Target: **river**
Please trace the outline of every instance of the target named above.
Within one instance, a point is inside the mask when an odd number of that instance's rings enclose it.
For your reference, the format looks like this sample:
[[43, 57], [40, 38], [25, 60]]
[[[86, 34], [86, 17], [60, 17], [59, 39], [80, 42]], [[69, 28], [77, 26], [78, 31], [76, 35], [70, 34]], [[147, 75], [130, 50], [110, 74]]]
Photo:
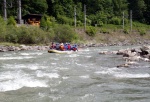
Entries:
[[111, 47], [84, 48], [83, 48], [76, 52], [69, 54], [63, 54], [47, 53], [47, 51], [28, 51], [8, 52], [4, 52], [0, 53], [0, 102], [150, 102], [150, 66], [149, 62], [143, 62], [139, 61], [137, 65], [132, 66], [129, 68], [117, 68], [116, 66], [123, 63], [124, 61], [121, 56], [117, 55], [100, 55], [99, 52], [102, 51], [109, 51], [127, 48], [127, 46], [121, 47], [113, 46]]

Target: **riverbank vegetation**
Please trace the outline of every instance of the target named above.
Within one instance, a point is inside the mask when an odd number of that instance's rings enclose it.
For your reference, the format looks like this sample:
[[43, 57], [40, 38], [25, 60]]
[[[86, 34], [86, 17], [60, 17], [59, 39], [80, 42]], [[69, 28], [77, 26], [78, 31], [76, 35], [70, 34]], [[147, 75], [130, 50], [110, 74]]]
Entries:
[[[150, 40], [150, 19], [149, 21], [150, 13], [150, 4], [149, 0], [94, 0], [96, 1], [88, 0], [84, 1], [78, 0], [62, 0], [64, 1], [56, 0], [35, 0], [30, 1], [28, 0], [22, 0], [22, 16], [29, 13], [38, 14], [42, 14], [43, 16], [41, 20], [40, 27], [37, 27], [28, 25], [24, 25], [18, 26], [16, 23], [15, 18], [17, 14], [16, 9], [17, 11], [17, 4], [16, 0], [13, 1], [13, 7], [7, 8], [9, 12], [8, 13], [8, 17], [7, 21], [2, 20], [4, 19], [0, 15], [0, 42], [6, 42], [24, 44], [47, 44], [53, 41], [56, 42], [66, 42], [81, 43], [92, 42], [105, 43], [128, 42], [132, 42], [136, 43], [140, 40], [141, 42], [146, 40]], [[86, 29], [84, 23], [84, 19], [85, 9], [86, 11]], [[75, 28], [74, 16], [76, 16], [76, 26]], [[123, 24], [123, 13], [124, 15], [124, 27]], [[131, 24], [131, 14], [132, 16], [132, 27]], [[0, 9], [0, 13], [3, 14], [1, 10]], [[132, 9], [132, 14], [130, 13]], [[2, 5], [2, 1], [0, 4]], [[76, 13], [76, 15], [73, 14]]]

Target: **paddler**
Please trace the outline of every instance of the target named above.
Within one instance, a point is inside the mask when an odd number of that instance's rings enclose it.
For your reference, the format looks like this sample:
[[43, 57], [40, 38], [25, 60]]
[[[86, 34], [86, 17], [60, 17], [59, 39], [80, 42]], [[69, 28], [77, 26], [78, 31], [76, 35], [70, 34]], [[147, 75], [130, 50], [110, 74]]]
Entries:
[[59, 49], [62, 51], [66, 50], [64, 49], [64, 45], [65, 44], [61, 43]]
[[50, 48], [51, 49], [55, 49], [56, 47], [54, 43], [55, 42], [52, 42]]

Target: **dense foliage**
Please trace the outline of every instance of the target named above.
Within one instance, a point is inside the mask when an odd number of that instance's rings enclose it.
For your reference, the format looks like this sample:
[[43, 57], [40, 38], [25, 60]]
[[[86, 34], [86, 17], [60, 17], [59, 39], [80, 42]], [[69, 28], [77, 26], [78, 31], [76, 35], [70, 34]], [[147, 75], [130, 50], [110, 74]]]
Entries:
[[[84, 12], [83, 14], [84, 9], [84, 5], [86, 5], [87, 19], [89, 23], [88, 24], [92, 25], [96, 24], [100, 25], [105, 24], [110, 24], [114, 21], [111, 21], [115, 18], [119, 18], [118, 19], [122, 18], [122, 13], [125, 12], [125, 17], [128, 18], [129, 18], [130, 12], [131, 9], [133, 13], [133, 20], [135, 20], [143, 23], [150, 24], [150, 19], [149, 21], [150, 15], [150, 0], [21, 0], [22, 2], [22, 15], [24, 15], [30, 13], [47, 14], [47, 15], [55, 17], [58, 22], [61, 23], [65, 24], [66, 22], [72, 25], [74, 14], [74, 9], [76, 6], [77, 20], [79, 22], [83, 22]], [[12, 16], [16, 17], [17, 13], [17, 0], [6, 0], [7, 1], [8, 11], [8, 16]], [[1, 0], [0, 5], [1, 3], [1, 7], [3, 7], [3, 0]], [[1, 13], [3, 16], [2, 8], [0, 11], [0, 15]], [[11, 2], [12, 1], [12, 6], [10, 6]], [[72, 20], [67, 20], [70, 19]]]
[[46, 22], [46, 27], [39, 29], [39, 27], [35, 26], [29, 26], [31, 25], [25, 26], [25, 25], [18, 27], [16, 26], [14, 22], [14, 18], [12, 18], [12, 16], [9, 18], [8, 18], [7, 22], [3, 20], [4, 19], [0, 16], [0, 34], [0, 42], [8, 42], [24, 44], [46, 44], [50, 42], [50, 41], [65, 42], [70, 42], [74, 41], [78, 39], [78, 36], [69, 25], [57, 25], [53, 26], [50, 30], [51, 24], [51, 22]]
[[[2, 17], [3, 17], [3, 10], [4, 9], [0, 9], [0, 41], [2, 42], [6, 42], [21, 43], [28, 44], [47, 43], [51, 41], [66, 42], [73, 42], [77, 41], [82, 38], [77, 35], [74, 31], [72, 27], [74, 26], [74, 19], [75, 9], [76, 11], [76, 26], [80, 28], [82, 25], [82, 29], [84, 25], [84, 12], [86, 9], [86, 26], [87, 24], [86, 31], [85, 31], [88, 36], [93, 37], [96, 35], [97, 29], [93, 26], [100, 27], [100, 33], [105, 33], [109, 34], [110, 32], [108, 29], [108, 26], [110, 30], [112, 27], [114, 32], [116, 28], [117, 29], [122, 29], [122, 25], [123, 11], [124, 13], [124, 21], [125, 27], [123, 31], [124, 33], [128, 34], [130, 29], [130, 20], [129, 20], [131, 15], [130, 12], [132, 9], [133, 28], [140, 32], [140, 35], [145, 35], [147, 30], [150, 28], [148, 25], [150, 25], [150, 0], [21, 0], [22, 4], [22, 16], [26, 15], [27, 14], [43, 14], [40, 25], [40, 29], [36, 27], [29, 26], [25, 26], [17, 27], [16, 24], [15, 19], [17, 19], [18, 5], [18, 0], [6, 0], [7, 2], [7, 21], [4, 21]], [[1, 7], [3, 8], [3, 0], [1, 0], [0, 3]]]

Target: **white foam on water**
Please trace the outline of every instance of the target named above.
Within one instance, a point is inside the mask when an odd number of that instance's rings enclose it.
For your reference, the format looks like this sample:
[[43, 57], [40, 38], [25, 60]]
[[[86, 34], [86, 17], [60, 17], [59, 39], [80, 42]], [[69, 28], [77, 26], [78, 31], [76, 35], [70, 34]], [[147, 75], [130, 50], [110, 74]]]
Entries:
[[[89, 102], [89, 98], [90, 100], [94, 98], [94, 94], [86, 94], [84, 96], [81, 97], [82, 100], [88, 99]], [[90, 99], [90, 98], [92, 98]], [[90, 102], [92, 102], [90, 101]]]
[[21, 53], [21, 55], [42, 55], [44, 53], [40, 52], [35, 52], [33, 53], [30, 52], [26, 53]]
[[68, 79], [69, 79], [69, 77], [65, 76], [61, 78], [65, 80]]
[[27, 68], [31, 70], [46, 69], [48, 67], [46, 66], [42, 66], [38, 64], [30, 64], [26, 65], [26, 67]]
[[143, 74], [132, 74], [126, 73], [123, 73], [119, 74], [115, 74], [114, 76], [118, 78], [150, 78], [150, 74], [147, 73]]
[[31, 70], [46, 69], [48, 67], [46, 66], [42, 66], [38, 64], [30, 64], [26, 65], [26, 67], [27, 68]]
[[55, 78], [59, 78], [60, 75], [57, 73], [45, 73], [41, 71], [36, 71], [37, 77], [42, 77]]
[[82, 67], [86, 68], [90, 66], [86, 64], [82, 64], [75, 62], [76, 65]]
[[19, 78], [21, 79], [10, 80], [1, 82], [0, 85], [0, 92], [3, 91], [1, 92], [6, 91], [15, 90], [19, 89], [23, 87], [47, 87], [46, 83], [43, 81], [44, 82], [41, 81], [28, 78], [29, 79], [24, 78], [26, 79], [22, 78], [23, 79]]
[[75, 62], [76, 65], [81, 66], [82, 66], [82, 64]]
[[28, 56], [31, 54], [27, 53], [22, 53], [19, 55]]
[[113, 74], [114, 77], [121, 78], [150, 78], [150, 74], [146, 73], [137, 73], [139, 74], [135, 73], [137, 74], [133, 73], [130, 73], [124, 72], [122, 69], [117, 68], [113, 68], [117, 70], [113, 70], [115, 71]]
[[6, 91], [15, 90], [19, 89], [23, 87], [47, 87], [46, 82], [47, 81], [42, 80], [38, 80], [33, 78], [33, 77], [28, 74], [26, 74], [21, 71], [7, 71], [9, 72], [0, 73], [0, 78], [1, 76], [0, 81], [0, 92], [2, 92]]
[[32, 56], [25, 56], [23, 57], [0, 57], [0, 60], [10, 60], [17, 59], [15, 60], [26, 59], [36, 58]]
[[10, 64], [6, 64], [1, 67], [3, 67], [9, 69], [19, 69], [26, 68], [26, 65], [22, 64], [17, 65], [13, 64], [14, 65]]
[[100, 71], [97, 71], [94, 73], [99, 74], [105, 74], [103, 75], [108, 74], [109, 75], [119, 73], [117, 72], [121, 70], [117, 68], [106, 68]]
[[88, 79], [89, 77], [89, 75], [84, 75], [82, 76], [78, 76], [83, 79]]
[[27, 68], [31, 70], [44, 69], [48, 67], [45, 66], [41, 66], [37, 64], [26, 64], [28, 65], [24, 64], [4, 64], [2, 67], [9, 69], [23, 69]]
[[11, 56], [13, 54], [9, 54], [7, 53], [2, 56]]
[[38, 93], [38, 95], [42, 98], [46, 96], [46, 94], [44, 93]]
[[55, 71], [62, 70], [68, 70], [70, 68], [64, 67], [59, 67], [55, 68], [57, 70]]
[[13, 78], [11, 75], [11, 72], [10, 71], [8, 72], [1, 72], [0, 75], [0, 83], [2, 81], [14, 79]]
[[52, 97], [52, 95], [48, 97], [54, 101], [56, 101], [62, 98], [63, 97], [59, 95], [59, 96], [54, 95]]
[[91, 56], [84, 56], [88, 58], [93, 57]]
[[80, 56], [76, 54], [72, 54], [68, 56], [71, 57], [75, 57]]
[[118, 68], [106, 68], [108, 69], [104, 69], [100, 71], [96, 71], [95, 74], [109, 75], [111, 75], [117, 78], [150, 78], [150, 74], [146, 73], [141, 73], [137, 74], [124, 72], [124, 71]]
[[80, 49], [80, 51], [86, 52], [90, 51], [88, 47], [87, 49], [83, 48], [85, 49]]
[[30, 64], [32, 65], [28, 65], [27, 67], [32, 70], [35, 70], [40, 69], [40, 66], [33, 64], [35, 65]]
[[52, 65], [56, 65], [58, 63], [51, 63]]

